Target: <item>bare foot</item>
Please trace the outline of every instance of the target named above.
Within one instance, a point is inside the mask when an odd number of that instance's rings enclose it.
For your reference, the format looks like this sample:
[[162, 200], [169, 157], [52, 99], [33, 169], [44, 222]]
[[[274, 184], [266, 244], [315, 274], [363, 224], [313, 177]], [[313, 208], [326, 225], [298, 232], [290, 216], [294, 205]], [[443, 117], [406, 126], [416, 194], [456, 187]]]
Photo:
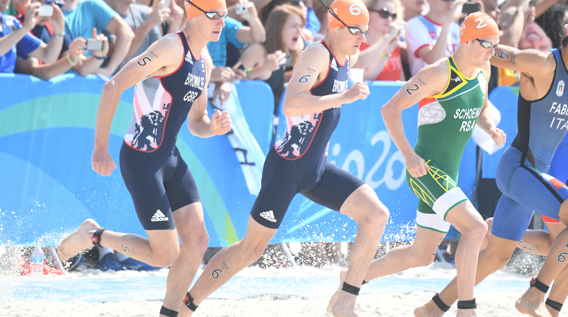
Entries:
[[544, 294], [538, 290], [533, 288], [529, 288], [517, 301], [515, 305], [516, 309], [520, 312], [534, 317], [552, 317], [544, 303]]
[[342, 286], [345, 280], [347, 272], [347, 269], [342, 269], [340, 272], [340, 281], [339, 286], [337, 290], [333, 295], [330, 300], [327, 309], [327, 316], [330, 317], [332, 316], [331, 313], [333, 305], [334, 306], [338, 299], [342, 290]]
[[91, 232], [101, 227], [92, 219], [86, 219], [82, 224], [79, 229], [64, 239], [63, 239], [59, 248], [58, 249], [59, 257], [64, 261], [66, 260], [75, 254], [86, 249], [92, 245], [91, 238], [93, 233]]
[[415, 309], [413, 314], [417, 317], [440, 317], [444, 315], [444, 312], [440, 310], [436, 304], [431, 300], [429, 302], [422, 306]]
[[356, 305], [356, 300], [357, 296], [350, 294], [344, 293], [339, 296], [336, 302], [332, 307], [331, 312], [331, 316], [338, 317], [360, 317], [357, 310]]

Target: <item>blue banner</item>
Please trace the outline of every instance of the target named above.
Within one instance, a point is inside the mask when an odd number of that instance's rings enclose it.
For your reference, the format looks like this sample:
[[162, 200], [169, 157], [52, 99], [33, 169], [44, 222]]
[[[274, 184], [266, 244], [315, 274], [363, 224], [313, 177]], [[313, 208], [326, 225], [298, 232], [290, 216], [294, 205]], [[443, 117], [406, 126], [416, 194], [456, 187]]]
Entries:
[[[104, 82], [95, 76], [84, 77], [65, 75], [46, 82], [29, 76], [6, 74], [0, 74], [2, 103], [0, 109], [0, 172], [3, 180], [0, 184], [0, 244], [12, 243], [23, 244], [38, 242], [45, 244], [58, 244], [60, 239], [77, 228], [84, 219], [93, 218], [103, 226], [115, 231], [146, 235], [138, 220], [129, 194], [117, 168], [111, 177], [101, 177], [92, 171], [91, 163], [97, 107]], [[372, 187], [392, 214], [382, 241], [403, 241], [413, 239], [417, 198], [406, 186], [404, 160], [386, 130], [379, 109], [400, 87], [401, 83], [369, 82], [371, 94], [368, 98], [344, 106], [340, 123], [329, 144], [328, 160], [356, 175]], [[226, 246], [239, 240], [244, 236], [249, 215], [255, 196], [249, 192], [241, 165], [227, 136], [204, 139], [193, 136], [183, 125], [177, 145], [196, 179], [204, 207], [206, 224], [210, 237], [210, 246]], [[354, 241], [357, 229], [356, 223], [347, 217], [318, 205], [298, 194], [291, 205], [281, 227], [271, 243], [294, 241]], [[268, 151], [272, 126], [273, 97], [267, 85], [259, 82], [242, 82], [234, 86], [238, 93], [237, 106], [241, 108], [250, 129], [264, 153]], [[109, 150], [117, 164], [124, 134], [131, 117], [133, 88], [123, 92], [111, 130]], [[471, 141], [466, 148], [461, 165], [459, 184], [468, 196], [472, 197], [475, 179], [475, 145]], [[405, 132], [411, 144], [416, 142], [417, 114], [418, 106], [403, 111]]]

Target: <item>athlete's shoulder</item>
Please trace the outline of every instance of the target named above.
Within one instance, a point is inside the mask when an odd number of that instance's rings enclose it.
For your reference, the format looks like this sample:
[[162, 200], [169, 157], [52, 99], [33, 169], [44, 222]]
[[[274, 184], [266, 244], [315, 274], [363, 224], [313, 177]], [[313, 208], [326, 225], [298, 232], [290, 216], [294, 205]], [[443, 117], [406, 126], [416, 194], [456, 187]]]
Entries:
[[329, 52], [322, 42], [314, 42], [307, 47], [300, 55], [297, 64], [307, 63], [311, 65], [316, 66], [327, 65], [329, 62]]
[[442, 58], [434, 63], [427, 66], [423, 68], [413, 77], [423, 84], [429, 88], [430, 94], [428, 95], [435, 95], [443, 92], [448, 83], [450, 70], [449, 64], [447, 58]]

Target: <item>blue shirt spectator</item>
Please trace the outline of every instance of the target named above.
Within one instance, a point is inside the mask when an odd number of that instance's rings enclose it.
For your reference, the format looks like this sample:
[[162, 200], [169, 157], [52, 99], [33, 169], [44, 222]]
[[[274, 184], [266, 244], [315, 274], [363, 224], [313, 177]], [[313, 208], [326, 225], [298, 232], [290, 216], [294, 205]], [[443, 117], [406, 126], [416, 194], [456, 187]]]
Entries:
[[225, 21], [225, 26], [224, 26], [219, 39], [217, 42], [208, 42], [207, 47], [211, 56], [214, 66], [222, 66], [222, 67], [226, 66], [227, 58], [227, 54], [226, 50], [228, 42], [234, 45], [240, 49], [246, 44], [237, 40], [237, 31], [244, 26], [239, 22], [231, 17], [227, 17]]
[[314, 36], [319, 33], [321, 27], [321, 23], [317, 17], [314, 10], [308, 6], [307, 10], [307, 14], [306, 21], [307, 19], [306, 28], [311, 31]]
[[[5, 54], [0, 57], [0, 73], [13, 73], [16, 65], [16, 60], [18, 56], [24, 59], [27, 59], [29, 54], [38, 48], [42, 43], [42, 41], [36, 37], [28, 33], [14, 46]], [[16, 17], [0, 14], [0, 18], [2, 27], [0, 31], [0, 37], [4, 37], [22, 27], [19, 21]]]
[[[66, 24], [66, 33], [73, 39], [80, 37], [87, 39], [92, 38], [92, 32], [93, 28], [96, 28], [99, 35], [104, 29], [106, 29], [109, 22], [117, 13], [112, 9], [103, 0], [79, 0], [77, 7], [71, 10], [63, 10]], [[93, 52], [87, 51], [84, 56], [90, 56]]]

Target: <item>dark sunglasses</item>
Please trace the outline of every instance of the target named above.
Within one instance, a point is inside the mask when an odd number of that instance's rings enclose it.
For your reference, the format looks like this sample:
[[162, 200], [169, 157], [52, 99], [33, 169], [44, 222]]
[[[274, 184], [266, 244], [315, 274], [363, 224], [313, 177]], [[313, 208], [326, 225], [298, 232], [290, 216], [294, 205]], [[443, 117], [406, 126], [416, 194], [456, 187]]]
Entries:
[[358, 28], [353, 26], [349, 26], [344, 23], [331, 9], [328, 9], [328, 12], [335, 18], [343, 24], [348, 29], [351, 34], [356, 36], [361, 34], [366, 35], [368, 31], [368, 30], [363, 32], [362, 30]]
[[441, 0], [444, 2], [451, 2], [449, 1], [453, 2], [456, 0]]
[[368, 10], [371, 12], [375, 12], [379, 14], [382, 18], [387, 19], [390, 17], [392, 17], [392, 20], [396, 20], [397, 16], [397, 14], [395, 13], [390, 13], [386, 7], [380, 10]]
[[500, 43], [492, 44], [491, 42], [483, 40], [477, 39], [475, 40], [478, 41], [483, 48], [487, 49], [491, 48], [495, 49], [499, 44]]
[[307, 2], [307, 0], [291, 0], [291, 4], [295, 6], [299, 6], [300, 4], [300, 2], [304, 4], [305, 6]]
[[192, 2], [188, 0], [185, 0], [189, 3], [194, 6], [199, 10], [205, 14], [207, 18], [211, 20], [215, 20], [219, 18], [226, 19], [228, 15], [228, 12], [226, 12], [222, 15], [218, 14], [218, 13], [213, 11], [207, 12], [202, 9], [196, 5]]

